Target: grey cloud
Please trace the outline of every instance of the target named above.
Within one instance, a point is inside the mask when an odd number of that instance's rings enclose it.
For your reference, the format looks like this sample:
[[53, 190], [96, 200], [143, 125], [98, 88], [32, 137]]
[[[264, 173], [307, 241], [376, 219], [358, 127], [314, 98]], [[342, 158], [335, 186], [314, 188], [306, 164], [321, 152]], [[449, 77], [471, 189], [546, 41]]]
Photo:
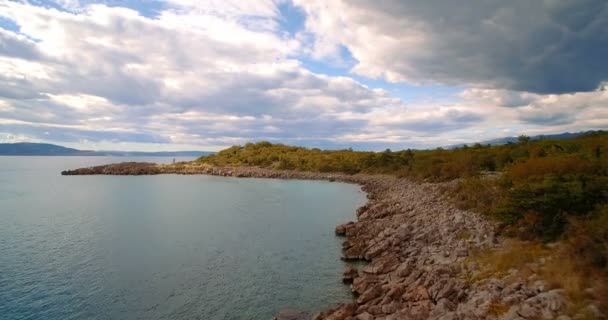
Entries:
[[37, 48], [34, 42], [22, 36], [18, 36], [14, 34], [8, 32], [1, 28], [0, 29], [0, 55], [12, 57], [17, 57], [29, 60], [41, 59], [43, 56]]
[[41, 98], [45, 96], [40, 93], [32, 83], [26, 79], [22, 79], [10, 78], [0, 74], [0, 98], [19, 99], [30, 99]]
[[[487, 95], [475, 101], [464, 96], [463, 103], [450, 111], [435, 105], [407, 110], [401, 101], [380, 90], [372, 90], [347, 77], [322, 76], [305, 70], [300, 63], [278, 49], [288, 46], [278, 38], [251, 44], [247, 36], [234, 41], [222, 41], [204, 32], [173, 26], [159, 17], [150, 19], [99, 6], [96, 15], [87, 16], [86, 10], [75, 15], [53, 11], [31, 10], [41, 25], [52, 23], [60, 26], [57, 30], [68, 38], [49, 36], [47, 47], [3, 30], [8, 48], [0, 52], [0, 57], [10, 63], [28, 60], [28, 65], [18, 72], [26, 77], [0, 76], [0, 124], [2, 131], [20, 133], [46, 140], [72, 142], [81, 140], [189, 144], [211, 143], [224, 145], [262, 139], [293, 144], [334, 148], [347, 147], [379, 149], [439, 145], [438, 139], [456, 130], [492, 126], [493, 114], [476, 112], [478, 105], [487, 104], [489, 108], [502, 105], [520, 108], [504, 108], [512, 121], [536, 124], [563, 123], [568, 118], [557, 113], [573, 114], [567, 107], [552, 113], [548, 111], [552, 106], [543, 105], [540, 111], [525, 109], [544, 96], [509, 92], [498, 93], [480, 89], [469, 95]], [[456, 81], [455, 68], [460, 68], [461, 81], [488, 79], [507, 82], [515, 80], [486, 66], [499, 60], [511, 61], [499, 67], [506, 69], [510, 63], [518, 63], [514, 55], [501, 52], [504, 47], [488, 48], [495, 57], [482, 52], [473, 52], [465, 44], [475, 47], [481, 41], [457, 28], [449, 30], [448, 26], [462, 22], [470, 29], [462, 15], [470, 14], [480, 19], [484, 14], [466, 13], [457, 5], [453, 15], [437, 20], [435, 29], [446, 33], [446, 44], [433, 43], [437, 50], [429, 51], [429, 57], [412, 55], [416, 65], [414, 75], [422, 75], [430, 70], [431, 80]], [[372, 19], [377, 36], [388, 30], [397, 37], [407, 23], [394, 18], [406, 15], [393, 2], [381, 2], [374, 10], [388, 16], [382, 19]], [[378, 61], [399, 72], [412, 66], [404, 62], [409, 50], [397, 50], [378, 56]], [[418, 16], [431, 15], [432, 7], [416, 3], [419, 8], [407, 14]], [[569, 106], [593, 103], [601, 106], [600, 98], [584, 98], [582, 102], [569, 100]], [[544, 35], [552, 39], [563, 39], [560, 27], [549, 30]], [[568, 30], [587, 30], [589, 26], [568, 22]], [[385, 110], [394, 110], [405, 119], [397, 123]], [[32, 73], [39, 65], [49, 77], [35, 77]], [[507, 10], [500, 19], [516, 19], [517, 15]], [[16, 22], [27, 25], [32, 17], [25, 15]], [[91, 105], [77, 105], [80, 99], [90, 99]], [[437, 62], [454, 54], [461, 59]], [[457, 37], [464, 44], [450, 48]], [[60, 54], [43, 51], [49, 48], [60, 49]], [[499, 4], [481, 6], [484, 12]], [[22, 12], [32, 8], [24, 5], [18, 8]], [[21, 28], [27, 32], [37, 33], [31, 29]], [[227, 34], [236, 38], [244, 35]], [[445, 15], [448, 9], [438, 12]]]
[[83, 140], [87, 140], [93, 142], [105, 141], [124, 142], [153, 143], [170, 143], [169, 139], [150, 132], [119, 132], [87, 130], [61, 127], [38, 125], [8, 124], [0, 124], [0, 132], [15, 132], [38, 139], [50, 140], [60, 142], [77, 142]]
[[520, 119], [524, 121], [529, 123], [547, 126], [554, 125], [561, 125], [573, 123], [576, 119], [572, 113], [558, 112], [560, 113], [525, 113], [520, 115]]
[[[541, 93], [559, 93], [595, 90], [601, 82], [608, 79], [608, 2], [603, 0], [561, 1], [496, 0], [462, 1], [448, 1], [436, 0], [428, 1], [406, 0], [379, 1], [356, 0], [346, 2], [346, 12], [334, 13], [341, 22], [335, 25], [347, 31], [333, 30], [335, 40], [348, 47], [360, 64], [353, 70], [372, 77], [375, 69], [392, 72], [415, 82], [435, 82], [452, 85], [471, 84], [487, 87], [501, 88]], [[355, 32], [360, 25], [366, 25], [374, 36], [366, 37]], [[423, 39], [421, 44], [410, 45], [406, 40], [411, 36]], [[308, 7], [309, 14], [316, 12], [303, 0], [301, 6]], [[324, 33], [316, 37], [327, 37]]]
[[453, 122], [468, 123], [481, 121], [483, 118], [482, 116], [476, 113], [472, 112], [461, 111], [456, 109], [450, 109], [446, 114], [446, 118]]

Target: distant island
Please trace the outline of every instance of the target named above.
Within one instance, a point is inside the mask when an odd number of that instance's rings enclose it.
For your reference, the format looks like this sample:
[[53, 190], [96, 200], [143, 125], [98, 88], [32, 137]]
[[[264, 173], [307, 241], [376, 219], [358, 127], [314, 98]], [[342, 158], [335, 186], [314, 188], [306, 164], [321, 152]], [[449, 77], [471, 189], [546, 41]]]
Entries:
[[165, 156], [170, 157], [198, 157], [205, 156], [215, 153], [208, 151], [173, 151], [153, 152], [131, 151], [103, 151], [81, 150], [70, 148], [52, 144], [42, 143], [0, 143], [0, 156], [144, 156], [161, 157]]

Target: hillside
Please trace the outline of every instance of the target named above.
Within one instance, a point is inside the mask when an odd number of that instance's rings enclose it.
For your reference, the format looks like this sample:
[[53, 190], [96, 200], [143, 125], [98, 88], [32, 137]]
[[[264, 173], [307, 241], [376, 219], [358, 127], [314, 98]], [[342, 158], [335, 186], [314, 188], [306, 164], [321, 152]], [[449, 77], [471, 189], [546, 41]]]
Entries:
[[212, 154], [214, 152], [202, 151], [175, 151], [153, 152], [129, 151], [102, 151], [80, 150], [52, 144], [40, 143], [0, 143], [0, 156], [122, 156], [135, 157], [139, 156], [158, 157], [168, 156], [169, 157], [199, 157]]
[[31, 155], [35, 156], [42, 155], [48, 156], [55, 155], [59, 156], [78, 155], [88, 155], [92, 152], [88, 151], [83, 151], [51, 144], [39, 143], [5, 143], [0, 145], [0, 155]]

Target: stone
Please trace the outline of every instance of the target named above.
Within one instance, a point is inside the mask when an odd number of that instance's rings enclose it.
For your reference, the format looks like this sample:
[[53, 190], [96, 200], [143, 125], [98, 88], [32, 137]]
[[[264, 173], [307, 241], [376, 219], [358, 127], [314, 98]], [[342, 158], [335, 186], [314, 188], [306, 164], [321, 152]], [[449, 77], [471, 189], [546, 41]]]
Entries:
[[[475, 213], [457, 209], [446, 199], [444, 192], [457, 181], [442, 183], [419, 183], [387, 176], [355, 175], [284, 170], [280, 171], [251, 167], [215, 167], [194, 162], [180, 165], [162, 165], [129, 163], [71, 170], [64, 174], [158, 174], [163, 173], [220, 175], [225, 176], [294, 179], [319, 179], [360, 184], [369, 201], [357, 211], [358, 221], [341, 224], [335, 228], [336, 235], [345, 237], [342, 246], [344, 260], [368, 260], [369, 264], [359, 272], [354, 268], [347, 269], [342, 277], [345, 282], [352, 282], [351, 288], [358, 296], [356, 301], [322, 312], [316, 319], [344, 320], [451, 319], [489, 319], [488, 308], [494, 303], [499, 303], [511, 308], [506, 315], [509, 320], [562, 314], [567, 303], [560, 292], [546, 291], [550, 288], [541, 281], [540, 272], [533, 274], [527, 279], [521, 279], [516, 267], [503, 277], [479, 283], [467, 280], [482, 275], [480, 266], [465, 258], [479, 249], [500, 248], [501, 240], [494, 235], [494, 225]], [[467, 239], [458, 239], [458, 233], [467, 230]], [[533, 267], [539, 271], [543, 268], [541, 263]]]
[[384, 256], [373, 261], [367, 266], [363, 270], [363, 272], [371, 274], [384, 274], [389, 272], [395, 269], [399, 263], [399, 261], [395, 255], [388, 255]]
[[429, 314], [430, 306], [431, 302], [427, 300], [415, 304], [411, 307], [410, 312], [411, 315], [413, 319], [427, 319]]
[[518, 313], [521, 317], [528, 318], [535, 318], [540, 316], [540, 314], [539, 310], [527, 304], [523, 304], [520, 308], [518, 312]]
[[344, 236], [346, 233], [348, 227], [354, 224], [354, 222], [350, 222], [336, 226], [335, 230], [335, 234], [340, 236]]
[[400, 277], [404, 277], [408, 276], [411, 272], [413, 268], [409, 261], [404, 261], [406, 262], [401, 263], [398, 268], [397, 267], [396, 274]]
[[425, 288], [420, 286], [416, 288], [413, 293], [413, 299], [411, 300], [416, 301], [429, 300], [430, 298], [430, 296], [428, 290]]
[[437, 318], [439, 320], [456, 320], [458, 319], [456, 313], [454, 312], [448, 312], [442, 315]]
[[311, 315], [305, 312], [300, 311], [292, 309], [285, 309], [280, 312], [277, 316], [272, 319], [275, 320], [309, 320], [311, 319]]
[[348, 319], [348, 318], [353, 316], [356, 310], [356, 305], [352, 304], [343, 304], [332, 310], [329, 314], [325, 316], [321, 316], [321, 319], [330, 320], [343, 320]]
[[374, 285], [369, 288], [358, 297], [357, 302], [357, 303], [362, 304], [378, 297], [382, 294], [382, 290], [380, 286], [378, 285]]
[[457, 257], [467, 257], [469, 255], [468, 250], [463, 248], [460, 248], [456, 250], [456, 253], [455, 251]]
[[374, 320], [374, 317], [370, 314], [367, 312], [363, 312], [355, 317], [356, 320]]
[[342, 279], [344, 283], [352, 283], [355, 278], [359, 276], [358, 270], [352, 267], [348, 267], [348, 268], [343, 274], [343, 275]]

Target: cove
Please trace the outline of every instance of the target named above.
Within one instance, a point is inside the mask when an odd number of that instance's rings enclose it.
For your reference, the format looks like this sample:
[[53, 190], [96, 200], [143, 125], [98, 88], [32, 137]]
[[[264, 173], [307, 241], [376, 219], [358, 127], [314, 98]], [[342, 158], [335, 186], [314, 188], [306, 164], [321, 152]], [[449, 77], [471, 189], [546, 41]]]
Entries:
[[[315, 312], [352, 299], [350, 289], [340, 282], [345, 266], [340, 259], [340, 239], [334, 236], [334, 226], [354, 219], [355, 209], [365, 203], [365, 196], [356, 185], [318, 181], [226, 178], [200, 175], [116, 176], [84, 176], [62, 177], [59, 172], [65, 169], [126, 160], [106, 157], [0, 157], [0, 314], [10, 319], [42, 318], [55, 319], [270, 319], [285, 306]], [[139, 159], [153, 162], [159, 159]]]

